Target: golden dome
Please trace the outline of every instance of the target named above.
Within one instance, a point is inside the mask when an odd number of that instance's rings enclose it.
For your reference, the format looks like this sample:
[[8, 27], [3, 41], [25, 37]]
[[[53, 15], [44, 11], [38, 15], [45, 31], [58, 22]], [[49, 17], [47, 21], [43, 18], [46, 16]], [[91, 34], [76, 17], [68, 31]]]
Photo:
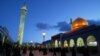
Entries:
[[73, 22], [71, 26], [72, 26], [72, 30], [78, 29], [83, 27], [88, 26], [88, 22], [84, 19], [79, 17], [78, 18], [77, 17], [75, 21], [73, 21]]

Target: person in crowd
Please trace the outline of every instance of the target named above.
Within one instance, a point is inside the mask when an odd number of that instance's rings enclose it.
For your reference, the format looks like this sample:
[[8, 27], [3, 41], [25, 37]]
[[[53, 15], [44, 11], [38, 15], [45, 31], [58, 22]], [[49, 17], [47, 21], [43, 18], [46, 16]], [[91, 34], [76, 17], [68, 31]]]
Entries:
[[22, 49], [22, 54], [25, 56], [27, 53], [27, 46], [24, 46]]
[[43, 55], [47, 55], [47, 51], [45, 47], [43, 50]]
[[56, 51], [54, 47], [53, 50], [53, 56], [56, 56]]
[[34, 53], [33, 55], [32, 50], [30, 50], [29, 55], [30, 56], [34, 56]]
[[31, 45], [29, 48], [30, 53], [29, 51], [29, 56], [34, 56], [33, 51], [32, 53], [33, 49]]
[[87, 48], [85, 47], [83, 52], [83, 56], [90, 56]]
[[61, 56], [66, 56], [66, 54], [64, 48], [62, 48], [61, 51]]
[[13, 49], [13, 56], [21, 56], [20, 50], [21, 52], [20, 46], [18, 44], [17, 46], [15, 45]]
[[75, 45], [72, 49], [72, 56], [76, 56], [76, 52]]
[[6, 49], [6, 56], [11, 56], [11, 49], [12, 48], [8, 47]]

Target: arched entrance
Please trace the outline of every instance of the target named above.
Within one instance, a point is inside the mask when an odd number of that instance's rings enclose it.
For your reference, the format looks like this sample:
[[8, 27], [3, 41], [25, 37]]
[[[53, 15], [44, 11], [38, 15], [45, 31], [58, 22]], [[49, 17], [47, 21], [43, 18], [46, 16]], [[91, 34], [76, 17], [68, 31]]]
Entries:
[[69, 46], [70, 47], [74, 47], [75, 44], [74, 39], [70, 39]]
[[59, 47], [61, 47], [61, 41], [59, 41]]
[[58, 40], [55, 40], [55, 48], [59, 47], [58, 46]]
[[64, 42], [64, 48], [68, 47], [68, 44], [66, 39]]
[[95, 36], [91, 35], [89, 37], [88, 35], [87, 41], [87, 45], [90, 46], [97, 46], [97, 42]]
[[79, 37], [77, 40], [77, 47], [80, 47], [84, 46], [84, 42], [82, 37]]

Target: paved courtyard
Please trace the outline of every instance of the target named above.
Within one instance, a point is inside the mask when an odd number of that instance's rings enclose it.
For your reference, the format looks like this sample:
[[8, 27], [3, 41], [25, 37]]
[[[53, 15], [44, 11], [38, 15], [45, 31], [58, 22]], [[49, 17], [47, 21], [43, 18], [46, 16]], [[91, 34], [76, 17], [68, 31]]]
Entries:
[[[36, 51], [33, 51], [34, 56], [53, 56], [53, 53], [52, 52], [48, 52], [47, 50], [47, 55], [43, 55], [43, 52], [41, 50], [40, 53], [37, 49]], [[27, 51], [27, 54], [22, 54], [22, 56], [29, 56], [29, 51]], [[66, 56], [72, 56], [71, 53], [71, 52], [67, 53], [66, 52]], [[100, 56], [99, 52], [98, 54], [92, 55], [90, 53], [90, 56]], [[61, 56], [61, 53], [59, 52], [60, 53], [56, 53], [56, 56]], [[84, 56], [81, 54], [77, 53], [76, 56]]]

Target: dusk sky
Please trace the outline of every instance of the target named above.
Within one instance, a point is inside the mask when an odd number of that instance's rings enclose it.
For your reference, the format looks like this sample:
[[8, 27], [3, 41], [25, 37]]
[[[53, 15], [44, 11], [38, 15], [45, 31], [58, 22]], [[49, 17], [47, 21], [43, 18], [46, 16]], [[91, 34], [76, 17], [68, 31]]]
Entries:
[[[30, 41], [37, 42], [41, 43], [43, 40], [42, 32], [46, 32], [46, 35], [45, 40], [48, 40], [52, 38], [50, 37], [56, 34], [61, 32], [65, 32], [69, 30], [70, 28], [69, 21], [70, 23], [70, 19], [71, 17], [74, 21], [77, 17], [81, 17], [89, 21], [90, 24], [100, 24], [100, 0], [26, 0], [27, 12], [27, 14], [25, 20], [25, 24], [23, 38], [23, 42], [28, 42]], [[0, 25], [6, 27], [9, 31], [9, 33], [11, 37], [14, 41], [17, 41], [18, 33], [20, 18], [20, 9], [24, 2], [24, 0], [0, 0]]]

